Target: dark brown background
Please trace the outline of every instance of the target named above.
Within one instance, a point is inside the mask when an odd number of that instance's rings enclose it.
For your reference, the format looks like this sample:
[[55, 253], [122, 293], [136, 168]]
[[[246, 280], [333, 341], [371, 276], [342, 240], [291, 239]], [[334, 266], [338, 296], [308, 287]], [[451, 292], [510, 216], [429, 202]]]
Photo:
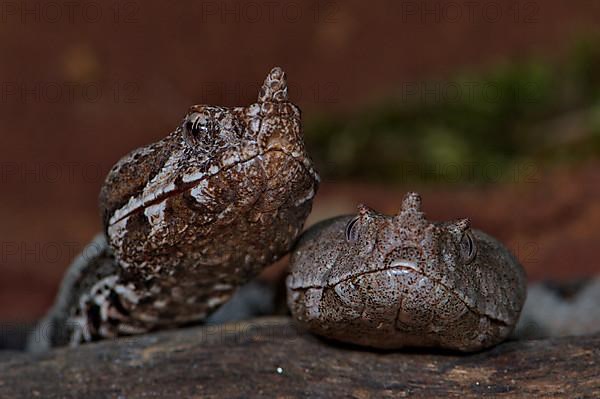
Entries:
[[[0, 16], [0, 172], [0, 242], [0, 320], [30, 320], [41, 316], [53, 299], [61, 276], [73, 256], [100, 228], [96, 199], [103, 177], [114, 162], [131, 149], [162, 137], [177, 125], [189, 106], [198, 103], [241, 105], [254, 101], [257, 86], [271, 67], [279, 64], [288, 72], [293, 100], [303, 108], [305, 118], [334, 113], [345, 115], [388, 94], [404, 83], [448, 76], [457, 71], [472, 70], [512, 60], [537, 56], [552, 62], [560, 59], [575, 39], [600, 29], [600, 4], [596, 1], [483, 1], [481, 7], [470, 8], [466, 2], [416, 1], [285, 1], [279, 5], [266, 1], [139, 1], [39, 2], [26, 0], [2, 2]], [[326, 176], [310, 221], [353, 209], [357, 202], [364, 202], [385, 212], [394, 212], [405, 190], [419, 188], [425, 196], [425, 207], [432, 218], [471, 216], [475, 224], [506, 240], [524, 263], [532, 279], [582, 276], [598, 270], [597, 247], [600, 242], [599, 165], [594, 160], [582, 166], [536, 169], [533, 179], [513, 179], [519, 183], [482, 187], [447, 184], [416, 187], [400, 182], [390, 188], [363, 182], [336, 182]], [[455, 19], [448, 12], [463, 11], [463, 17]]]

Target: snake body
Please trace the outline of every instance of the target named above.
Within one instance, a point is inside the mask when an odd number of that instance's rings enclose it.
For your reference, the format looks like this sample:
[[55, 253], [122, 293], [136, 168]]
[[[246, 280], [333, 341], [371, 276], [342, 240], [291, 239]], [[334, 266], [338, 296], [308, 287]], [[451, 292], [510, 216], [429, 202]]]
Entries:
[[109, 172], [100, 194], [100, 207], [104, 227], [103, 232], [71, 267], [66, 275], [54, 306], [32, 335], [29, 346], [34, 350], [140, 333], [201, 322], [230, 298], [237, 288], [289, 251], [311, 209], [319, 180], [304, 147], [299, 108], [288, 100], [286, 74], [279, 68], [273, 68], [262, 85], [257, 102], [246, 107], [192, 106], [179, 126], [162, 140], [140, 148], [123, 157]]

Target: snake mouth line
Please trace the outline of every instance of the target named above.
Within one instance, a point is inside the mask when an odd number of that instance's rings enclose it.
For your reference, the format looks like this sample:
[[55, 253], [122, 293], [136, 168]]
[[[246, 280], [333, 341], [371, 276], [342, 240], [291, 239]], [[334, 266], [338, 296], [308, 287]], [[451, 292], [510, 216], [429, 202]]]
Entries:
[[487, 318], [493, 322], [506, 326], [510, 324], [503, 320], [480, 311], [469, 304], [454, 291], [440, 281], [424, 274], [423, 271], [418, 269], [416, 262], [407, 260], [399, 260], [393, 262], [385, 267], [379, 269], [367, 271], [354, 276], [350, 276], [338, 281], [331, 285], [315, 286], [317, 285], [292, 288], [293, 291], [304, 291], [311, 288], [316, 289], [334, 288], [339, 284], [362, 276], [381, 272], [402, 273], [416, 273], [423, 277], [428, 279], [444, 288], [447, 292], [461, 302], [469, 311]]
[[220, 169], [213, 173], [206, 173], [200, 178], [188, 182], [184, 182], [172, 190], [166, 191], [152, 199], [151, 200], [143, 201], [137, 206], [116, 218], [113, 216], [107, 226], [112, 226], [117, 224], [132, 215], [140, 212], [151, 206], [156, 205], [170, 198], [186, 192], [192, 189], [206, 179], [213, 177], [240, 165], [253, 161], [253, 160], [267, 155], [273, 153], [279, 152], [292, 159], [302, 167], [306, 173], [318, 180], [316, 173], [312, 168], [307, 167], [302, 161], [302, 157], [296, 157], [280, 149], [268, 149], [267, 151], [261, 152]]

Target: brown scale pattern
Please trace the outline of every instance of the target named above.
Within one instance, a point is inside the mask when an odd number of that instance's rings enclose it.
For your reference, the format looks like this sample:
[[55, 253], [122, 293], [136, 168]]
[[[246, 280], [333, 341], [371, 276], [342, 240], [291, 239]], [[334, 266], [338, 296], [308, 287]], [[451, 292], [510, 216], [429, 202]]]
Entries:
[[[301, 130], [300, 109], [288, 101], [286, 76], [280, 68], [274, 68], [266, 78], [255, 104], [233, 108], [199, 105], [191, 107], [181, 124], [163, 140], [138, 149], [121, 159], [110, 171], [100, 194], [100, 205], [107, 242], [105, 250], [92, 260], [113, 266], [110, 273], [104, 273], [102, 284], [96, 278], [85, 278], [86, 284], [64, 284], [59, 295], [70, 298], [61, 306], [56, 306], [46, 319], [59, 323], [55, 329], [70, 330], [69, 336], [51, 340], [51, 346], [145, 332], [204, 320], [231, 296], [237, 287], [255, 276], [266, 266], [287, 253], [298, 236], [310, 211], [319, 180], [305, 149]], [[88, 275], [95, 272], [89, 260], [82, 260], [76, 272]], [[79, 329], [65, 328], [65, 322], [81, 325]]]

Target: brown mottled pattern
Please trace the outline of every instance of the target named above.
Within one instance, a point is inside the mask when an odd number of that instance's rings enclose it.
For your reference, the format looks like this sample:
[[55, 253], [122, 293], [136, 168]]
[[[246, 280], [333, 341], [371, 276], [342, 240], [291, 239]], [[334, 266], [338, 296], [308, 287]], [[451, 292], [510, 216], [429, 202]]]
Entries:
[[[160, 141], [138, 149], [121, 159], [110, 171], [100, 194], [100, 204], [110, 256], [114, 256], [116, 266], [113, 274], [90, 282], [83, 288], [67, 284], [62, 290], [72, 296], [67, 307], [53, 310], [64, 315], [53, 318], [80, 326], [68, 339], [73, 343], [138, 333], [201, 321], [229, 299], [237, 287], [259, 273], [261, 269], [287, 253], [298, 236], [310, 211], [319, 180], [305, 149], [301, 130], [300, 109], [288, 101], [286, 76], [280, 68], [273, 68], [265, 80], [257, 102], [246, 107], [231, 108], [202, 105], [192, 106], [176, 130]], [[60, 345], [69, 341], [54, 340], [50, 345]], [[84, 267], [86, 274], [95, 272]]]
[[515, 258], [502, 244], [481, 231], [471, 230], [467, 219], [450, 222], [429, 222], [421, 211], [421, 200], [418, 194], [408, 193], [404, 200], [401, 212], [395, 216], [384, 216], [360, 205], [358, 215], [332, 219], [315, 226], [305, 233], [292, 253], [291, 273], [287, 280], [288, 302], [294, 317], [316, 334], [347, 342], [381, 348], [420, 347], [440, 347], [464, 351], [474, 351], [494, 345], [505, 339], [515, 326], [525, 299], [526, 281], [524, 271]]

